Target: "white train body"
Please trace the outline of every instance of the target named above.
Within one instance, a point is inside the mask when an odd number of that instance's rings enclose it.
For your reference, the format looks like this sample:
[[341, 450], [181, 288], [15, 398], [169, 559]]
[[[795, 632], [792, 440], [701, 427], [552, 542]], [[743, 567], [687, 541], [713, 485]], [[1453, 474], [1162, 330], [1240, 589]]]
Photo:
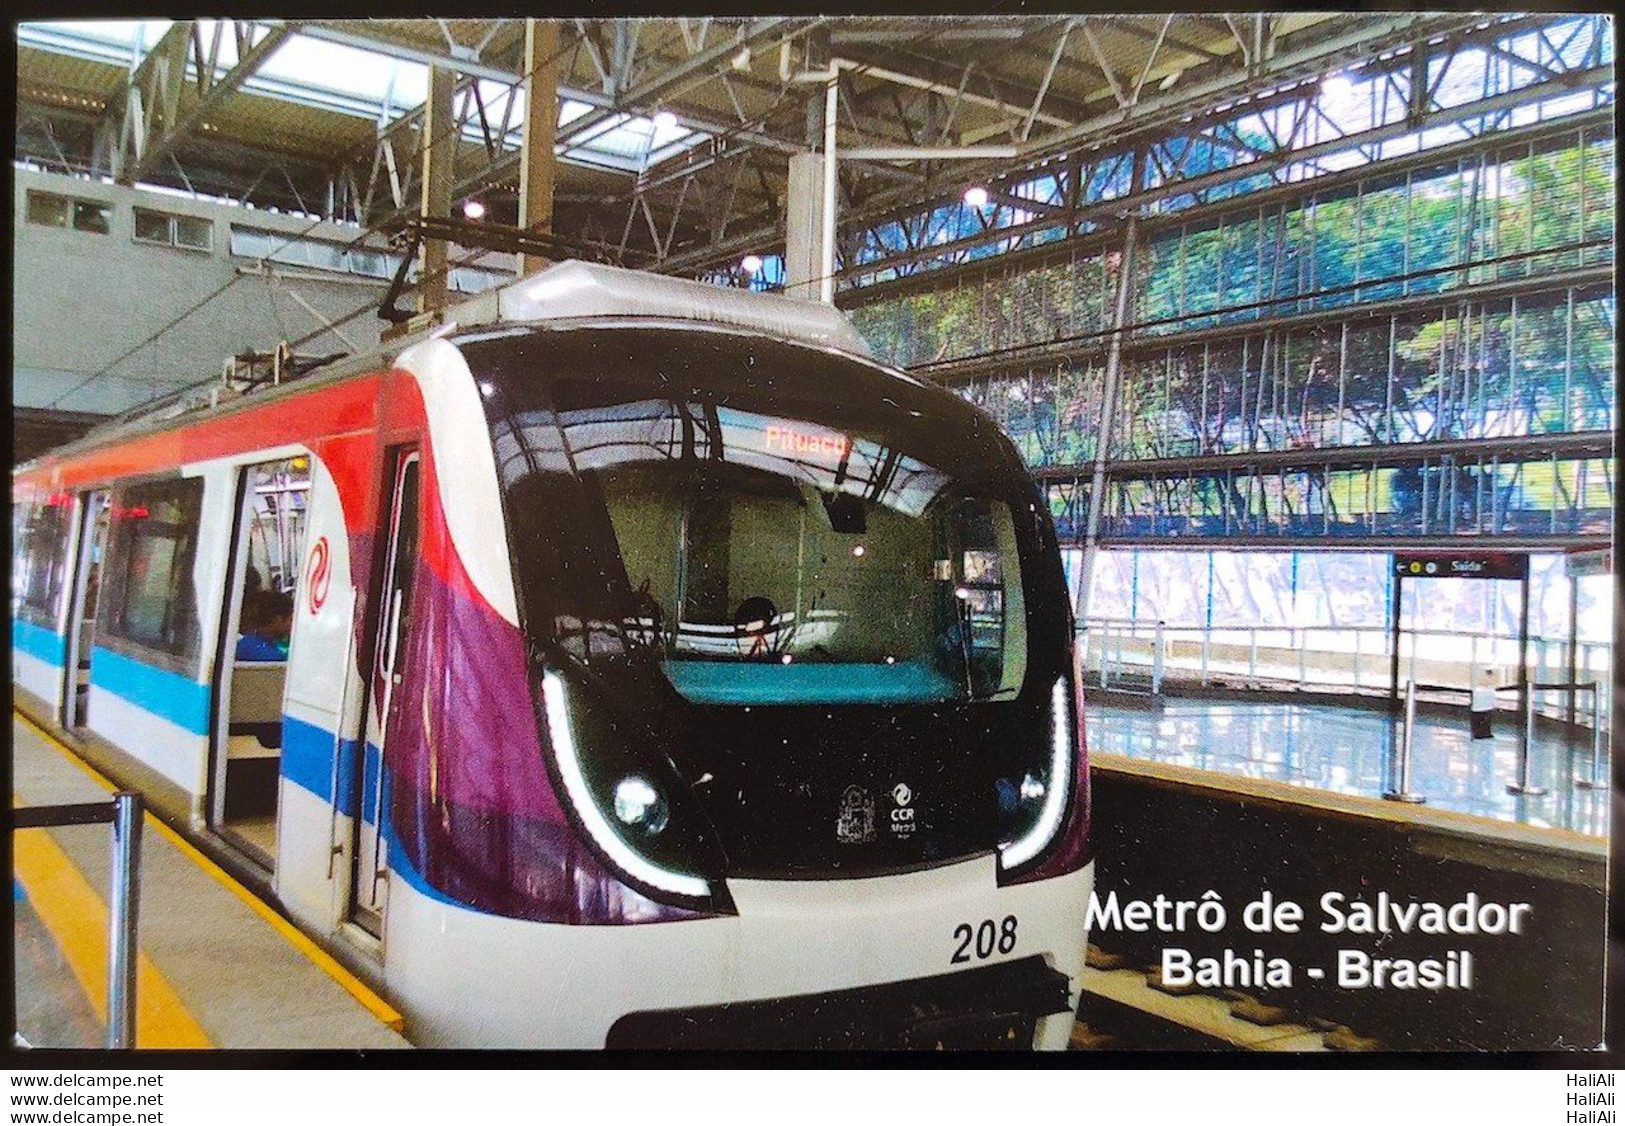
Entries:
[[[14, 476], [13, 678], [17, 703], [127, 785], [139, 786], [392, 999], [420, 1045], [516, 1047], [1066, 1046], [1086, 950], [1088, 786], [1064, 584], [1049, 515], [995, 426], [950, 394], [875, 365], [837, 312], [569, 262], [452, 311], [434, 332], [213, 408], [132, 420], [22, 467]], [[293, 614], [282, 658], [254, 631], [280, 606]]]

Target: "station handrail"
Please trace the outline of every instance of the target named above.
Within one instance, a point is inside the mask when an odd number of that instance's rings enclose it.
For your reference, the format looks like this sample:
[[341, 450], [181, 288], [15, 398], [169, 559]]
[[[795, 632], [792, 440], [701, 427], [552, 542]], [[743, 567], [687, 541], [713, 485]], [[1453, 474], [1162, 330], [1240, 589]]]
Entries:
[[110, 881], [106, 1048], [123, 1049], [135, 1047], [141, 836], [145, 805], [139, 793], [119, 791], [107, 801], [47, 805], [12, 808], [12, 831], [105, 823], [112, 825], [112, 864]]

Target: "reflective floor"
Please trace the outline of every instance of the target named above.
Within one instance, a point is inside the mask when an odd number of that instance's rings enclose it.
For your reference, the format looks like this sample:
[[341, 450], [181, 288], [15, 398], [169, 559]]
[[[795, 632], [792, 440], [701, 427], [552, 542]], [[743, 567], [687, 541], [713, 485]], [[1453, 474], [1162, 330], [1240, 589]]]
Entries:
[[59, 945], [40, 920], [21, 885], [14, 879], [14, 925], [16, 1029], [28, 1045], [35, 1048], [98, 1048], [105, 1042], [104, 1025], [77, 984]]
[[[1088, 709], [1089, 747], [1094, 750], [1347, 794], [1379, 796], [1389, 788], [1389, 719], [1380, 711], [1322, 705], [1169, 700], [1163, 711], [1096, 705]], [[1531, 780], [1550, 792], [1540, 797], [1516, 796], [1505, 789], [1517, 776], [1518, 737], [1512, 716], [1498, 717], [1494, 739], [1472, 741], [1465, 720], [1419, 716], [1414, 739], [1411, 788], [1435, 807], [1498, 819], [1607, 835], [1610, 791], [1577, 789], [1569, 779], [1589, 775], [1590, 746], [1576, 747], [1547, 734], [1537, 738], [1531, 761]]]

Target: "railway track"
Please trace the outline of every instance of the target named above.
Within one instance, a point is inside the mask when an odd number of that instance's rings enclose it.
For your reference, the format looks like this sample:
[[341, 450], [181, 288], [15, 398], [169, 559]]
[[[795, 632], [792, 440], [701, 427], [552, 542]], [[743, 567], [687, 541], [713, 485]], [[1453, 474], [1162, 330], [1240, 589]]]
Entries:
[[1346, 1026], [1272, 1005], [1242, 991], [1163, 986], [1158, 967], [1144, 967], [1090, 945], [1082, 986], [1085, 997], [1069, 1043], [1072, 1050], [1226, 1050], [1282, 1052], [1371, 1051], [1385, 1047], [1379, 1040], [1361, 1035]]

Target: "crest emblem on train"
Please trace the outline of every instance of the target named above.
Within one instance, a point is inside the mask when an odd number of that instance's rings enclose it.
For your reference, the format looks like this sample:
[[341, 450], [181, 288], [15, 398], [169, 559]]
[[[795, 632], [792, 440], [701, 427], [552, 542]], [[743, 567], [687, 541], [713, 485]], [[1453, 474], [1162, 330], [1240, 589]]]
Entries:
[[841, 801], [836, 826], [836, 837], [838, 842], [844, 844], [857, 844], [871, 842], [875, 839], [874, 816], [874, 800], [867, 790], [857, 785], [851, 785], [846, 788]]

